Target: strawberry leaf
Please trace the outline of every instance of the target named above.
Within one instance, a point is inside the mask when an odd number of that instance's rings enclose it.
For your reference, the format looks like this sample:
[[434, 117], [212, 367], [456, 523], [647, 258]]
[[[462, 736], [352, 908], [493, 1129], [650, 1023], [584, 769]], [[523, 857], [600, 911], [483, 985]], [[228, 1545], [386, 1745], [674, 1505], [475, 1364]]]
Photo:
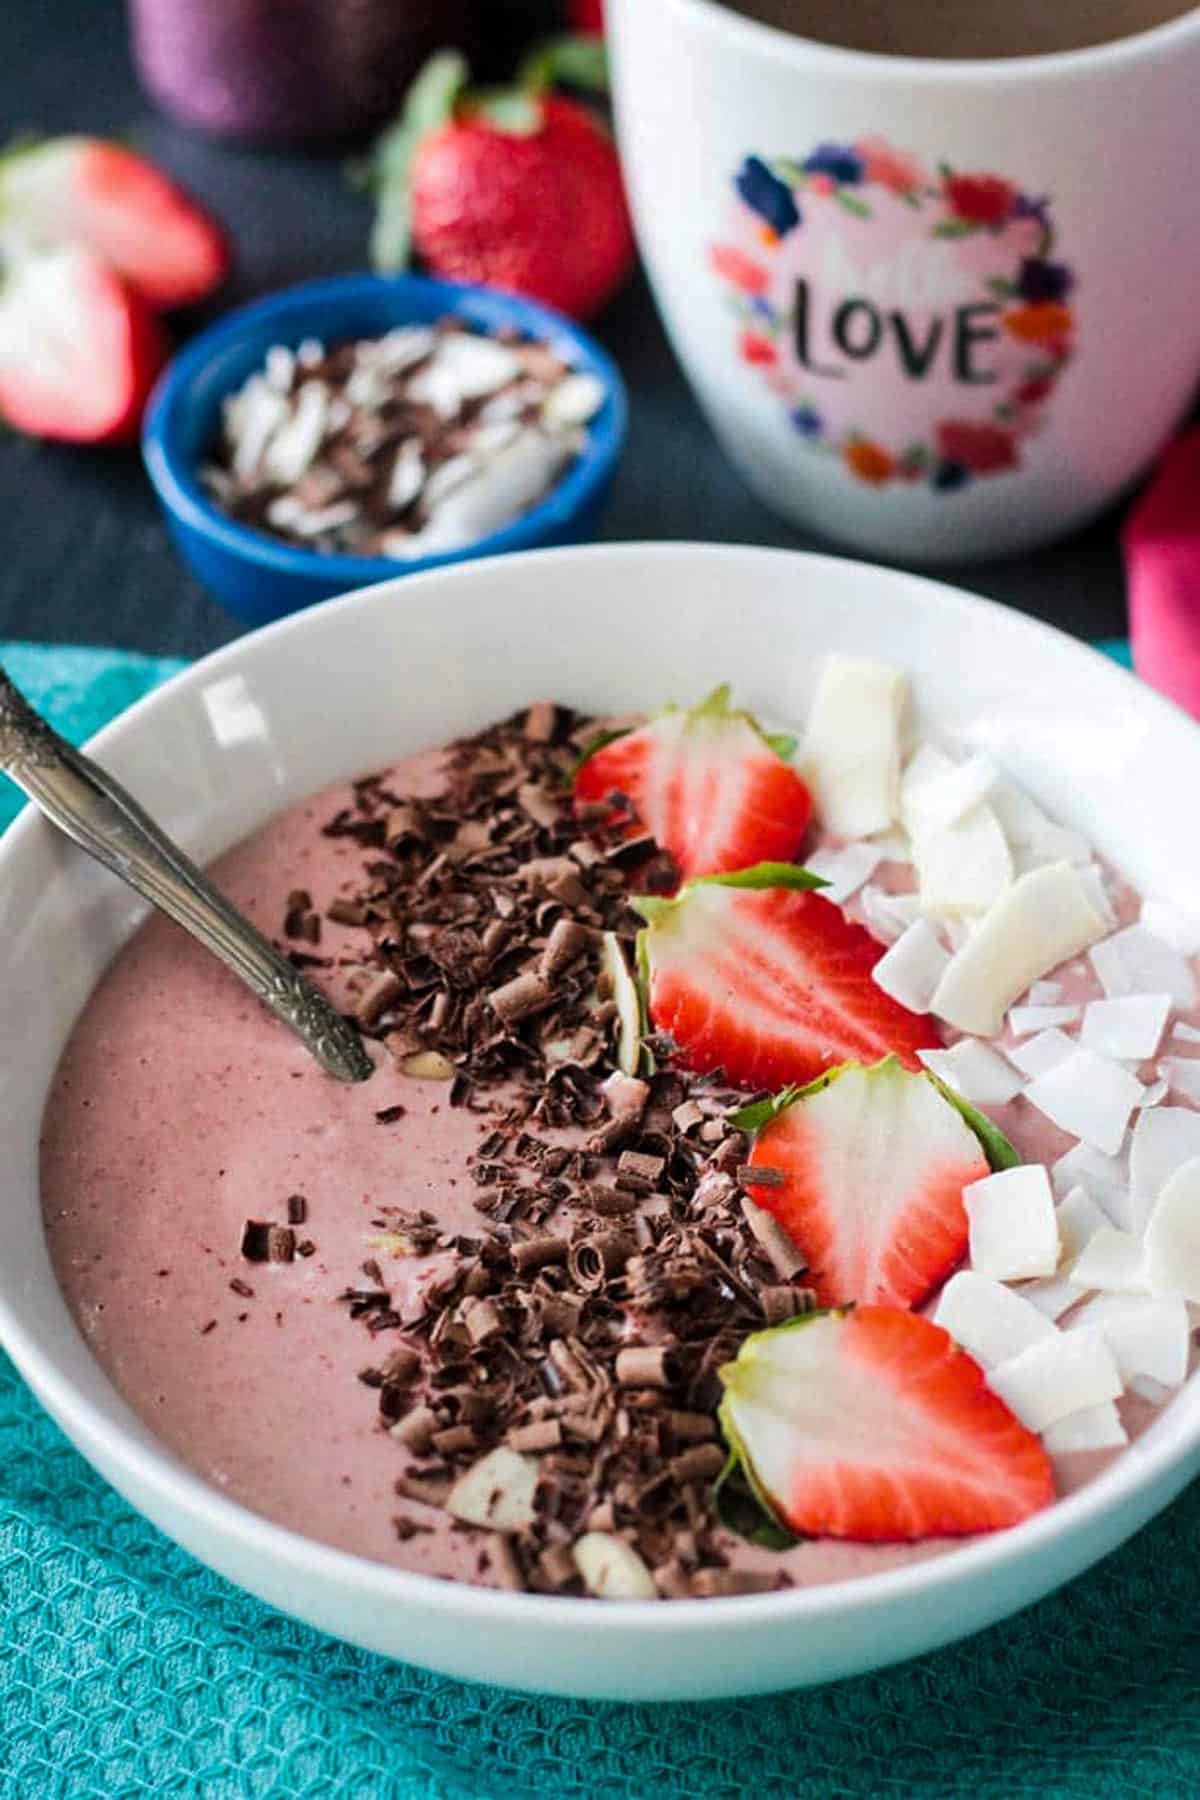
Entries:
[[795, 1084], [789, 1084], [774, 1094], [750, 1103], [728, 1116], [728, 1123], [735, 1129], [748, 1134], [755, 1134], [762, 1130], [806, 1091]]
[[1001, 1171], [1020, 1165], [1022, 1158], [1012, 1143], [992, 1120], [964, 1099], [930, 1071], [925, 1070], [926, 1077], [955, 1109], [977, 1138], [993, 1171]]
[[790, 761], [794, 755], [798, 746], [798, 740], [796, 736], [785, 733], [763, 734], [767, 743], [774, 752], [784, 761]]
[[684, 893], [689, 888], [708, 885], [718, 885], [742, 889], [759, 890], [782, 888], [796, 890], [815, 890], [829, 885], [827, 880], [798, 865], [778, 862], [762, 862], [745, 869], [696, 877], [685, 886]]
[[780, 1523], [758, 1497], [742, 1466], [738, 1451], [731, 1450], [725, 1466], [716, 1479], [712, 1495], [713, 1506], [719, 1520], [725, 1528], [759, 1547], [779, 1551], [791, 1548], [800, 1540]]
[[411, 247], [411, 216], [409, 181], [412, 162], [422, 137], [450, 122], [470, 75], [466, 60], [456, 51], [441, 51], [429, 59], [413, 82], [400, 115], [377, 139], [366, 162], [350, 170], [351, 180], [374, 189], [378, 197], [377, 212], [370, 240], [370, 260], [377, 273], [393, 273], [407, 266]]
[[607, 59], [603, 38], [587, 35], [568, 35], [549, 40], [535, 49], [523, 64], [518, 77], [519, 85], [532, 95], [541, 95], [557, 85], [564, 84], [590, 93], [607, 94], [609, 87]]
[[629, 734], [633, 727], [626, 726], [608, 730], [601, 730], [588, 740], [565, 778], [567, 785], [573, 785], [580, 770], [590, 759], [609, 744]]
[[509, 136], [532, 137], [541, 130], [544, 120], [543, 110], [538, 100], [529, 93], [510, 88], [482, 89], [470, 97], [470, 113], [484, 119], [494, 128]]

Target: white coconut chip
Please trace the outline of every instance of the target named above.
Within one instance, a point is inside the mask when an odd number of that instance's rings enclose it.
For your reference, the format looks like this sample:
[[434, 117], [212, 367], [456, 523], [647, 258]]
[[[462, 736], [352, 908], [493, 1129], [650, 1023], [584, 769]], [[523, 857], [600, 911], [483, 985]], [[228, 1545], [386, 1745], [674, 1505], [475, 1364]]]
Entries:
[[865, 922], [875, 937], [885, 943], [894, 943], [920, 915], [919, 899], [914, 893], [890, 894], [881, 888], [869, 886], [862, 890], [859, 899]]
[[1184, 1043], [1200, 1044], [1200, 1029], [1183, 1021], [1175, 1023], [1170, 1036], [1175, 1040]]
[[1130, 1183], [1127, 1159], [1123, 1157], [1109, 1157], [1087, 1145], [1081, 1143], [1075, 1145], [1052, 1165], [1051, 1175], [1055, 1191], [1066, 1197], [1077, 1185], [1083, 1185], [1090, 1196], [1104, 1211], [1112, 1223], [1123, 1229], [1131, 1228]]
[[1170, 901], [1153, 897], [1143, 900], [1140, 913], [1140, 923], [1156, 938], [1180, 954], [1189, 957], [1200, 954], [1200, 912], [1188, 910]]
[[959, 764], [942, 754], [940, 768], [927, 763], [928, 776], [911, 793], [911, 806], [904, 823], [912, 838], [934, 836], [958, 824], [987, 798], [998, 778], [998, 771], [993, 761], [984, 753], [975, 753]]
[[1168, 1389], [1179, 1385], [1187, 1378], [1190, 1332], [1185, 1302], [1177, 1296], [1152, 1297], [1129, 1294], [1100, 1294], [1085, 1303], [1067, 1326], [1068, 1331], [1095, 1326], [1102, 1332], [1126, 1385], [1140, 1377], [1149, 1377]]
[[1090, 863], [1078, 869], [1081, 883], [1088, 898], [1098, 915], [1103, 918], [1109, 931], [1115, 931], [1119, 922], [1117, 913], [1111, 897], [1105, 873], [1098, 864]]
[[1055, 1274], [1060, 1246], [1051, 1186], [1045, 1168], [1031, 1164], [1004, 1170], [971, 1184], [963, 1190], [963, 1200], [969, 1222], [969, 1256], [973, 1269], [1003, 1282]]
[[1116, 1364], [1101, 1332], [1095, 1327], [1072, 1332], [1056, 1331], [987, 1374], [988, 1385], [1030, 1430], [1041, 1432], [1082, 1409], [1117, 1399], [1123, 1390]]
[[1143, 1216], [1177, 1171], [1194, 1158], [1200, 1158], [1200, 1113], [1190, 1108], [1161, 1105], [1150, 1111], [1143, 1111], [1133, 1132], [1130, 1153], [1130, 1186], [1135, 1199], [1142, 1204]]
[[1166, 1057], [1157, 1064], [1157, 1072], [1161, 1080], [1166, 1082], [1170, 1090], [1200, 1105], [1200, 1057]]
[[1049, 1319], [1014, 1290], [976, 1270], [962, 1270], [951, 1277], [940, 1294], [933, 1321], [949, 1332], [953, 1339], [986, 1369], [1007, 1361], [1044, 1337], [1054, 1335], [1056, 1329]]
[[588, 1592], [595, 1597], [604, 1600], [651, 1600], [660, 1598], [651, 1572], [636, 1551], [622, 1539], [607, 1533], [595, 1531], [586, 1533], [577, 1540], [572, 1550], [573, 1559]]
[[1169, 1096], [1170, 1088], [1170, 1082], [1161, 1075], [1162, 1064], [1159, 1064], [1159, 1079], [1145, 1087], [1139, 1106], [1144, 1109], [1158, 1105]]
[[1006, 1048], [1005, 1056], [1029, 1078], [1041, 1076], [1075, 1053], [1078, 1046], [1059, 1029], [1052, 1027], [1023, 1043]]
[[1058, 1205], [1056, 1211], [1060, 1243], [1060, 1266], [1065, 1269], [1074, 1263], [1098, 1231], [1109, 1224], [1107, 1217], [1082, 1186], [1077, 1186], [1070, 1191]]
[[1106, 1293], [1145, 1293], [1150, 1290], [1143, 1242], [1139, 1236], [1106, 1225], [1097, 1230], [1068, 1272], [1067, 1279], [1076, 1290]]
[[1044, 1448], [1052, 1455], [1120, 1448], [1128, 1442], [1128, 1435], [1113, 1401], [1105, 1401], [1068, 1415], [1046, 1429], [1043, 1435]]
[[425, 482], [426, 471], [424, 459], [419, 441], [415, 439], [408, 439], [402, 444], [394, 459], [387, 495], [388, 506], [395, 511], [402, 511], [412, 503], [421, 492]]
[[603, 381], [591, 374], [579, 372], [566, 376], [553, 387], [543, 405], [541, 413], [542, 422], [551, 430], [567, 429], [588, 423], [605, 403], [606, 391]]
[[1197, 1004], [1196, 981], [1187, 959], [1140, 924], [1133, 924], [1096, 943], [1090, 951], [1090, 960], [1106, 994], [1111, 998], [1137, 994], [1169, 994], [1174, 1004], [1183, 1011]]
[[1179, 1167], [1163, 1188], [1147, 1223], [1145, 1234], [1145, 1264], [1150, 1290], [1156, 1295], [1178, 1295], [1191, 1302], [1200, 1302], [1200, 1158], [1195, 1158]]
[[927, 1013], [934, 994], [951, 960], [927, 920], [919, 918], [912, 924], [875, 965], [871, 975], [875, 984], [900, 1004], [917, 1013]]
[[982, 1106], [1002, 1106], [1012, 1101], [1022, 1090], [1025, 1084], [1023, 1076], [998, 1052], [978, 1039], [964, 1037], [949, 1050], [923, 1050], [918, 1052], [919, 1058], [928, 1069], [970, 1104]]
[[307, 470], [319, 451], [327, 425], [330, 391], [323, 382], [308, 380], [299, 388], [291, 417], [275, 433], [263, 452], [262, 463], [264, 474], [272, 481], [283, 487], [293, 487]]
[[1026, 997], [1027, 1004], [1037, 1006], [1052, 1006], [1059, 1002], [1063, 991], [1062, 983], [1051, 981], [1038, 981], [1033, 983]]
[[1046, 1030], [1076, 1023], [1080, 1019], [1083, 1009], [1079, 1004], [1048, 1005], [1022, 1004], [1010, 1009], [1007, 1018], [1008, 1029], [1014, 1036], [1022, 1037]]
[[812, 873], [821, 877], [828, 884], [821, 890], [823, 897], [839, 905], [861, 888], [874, 872], [882, 858], [882, 852], [872, 843], [858, 842], [835, 849], [821, 849], [806, 858], [805, 865]]
[[1128, 1389], [1154, 1407], [1161, 1408], [1172, 1398], [1172, 1390], [1148, 1376], [1137, 1376], [1128, 1385]]
[[887, 830], [895, 818], [900, 764], [900, 727], [908, 689], [906, 676], [890, 666], [833, 655], [825, 661], [812, 707], [800, 767], [812, 791], [816, 814], [828, 830], [843, 838], [856, 839]]
[[515, 1532], [526, 1528], [535, 1521], [534, 1496], [539, 1477], [539, 1466], [536, 1458], [522, 1455], [502, 1444], [474, 1463], [455, 1481], [445, 1502], [445, 1510], [460, 1521], [502, 1532]]
[[1021, 1297], [1052, 1321], [1056, 1321], [1072, 1307], [1080, 1303], [1081, 1291], [1072, 1285], [1065, 1275], [1054, 1276], [1022, 1283], [1019, 1290]]
[[922, 909], [933, 916], [984, 915], [1013, 880], [1013, 867], [1006, 840], [991, 810], [981, 803], [954, 824], [933, 835], [912, 840]]
[[953, 1025], [979, 1036], [992, 1037], [1000, 1031], [1005, 1012], [1038, 979], [1101, 938], [1106, 925], [1088, 900], [1074, 867], [1061, 861], [1023, 875], [1002, 893], [945, 971], [933, 1001], [933, 1011]]
[[1156, 1054], [1172, 1005], [1172, 997], [1166, 993], [1141, 993], [1093, 1001], [1085, 1008], [1079, 1042], [1085, 1047], [1106, 1056], [1139, 1062]]
[[1122, 1147], [1131, 1117], [1143, 1094], [1142, 1084], [1122, 1065], [1084, 1049], [1078, 1049], [1031, 1082], [1026, 1089], [1024, 1098], [1063, 1130], [1107, 1154], [1116, 1155]]

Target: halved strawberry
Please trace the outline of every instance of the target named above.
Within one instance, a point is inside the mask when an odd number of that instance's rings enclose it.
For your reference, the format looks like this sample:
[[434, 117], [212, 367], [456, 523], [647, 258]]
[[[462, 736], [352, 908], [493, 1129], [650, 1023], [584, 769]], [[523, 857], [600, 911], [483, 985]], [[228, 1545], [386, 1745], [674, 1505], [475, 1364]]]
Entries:
[[807, 1082], [845, 1061], [873, 1062], [893, 1051], [908, 1067], [918, 1067], [917, 1051], [941, 1044], [933, 1019], [902, 1008], [873, 982], [870, 974], [884, 949], [868, 932], [815, 891], [820, 879], [792, 865], [765, 863], [738, 873], [691, 881], [673, 901], [643, 896], [632, 903], [648, 923], [639, 940], [652, 1027], [673, 1039], [680, 1063], [699, 1072], [721, 1068], [733, 1083], [757, 1089]]
[[749, 1159], [753, 1166], [782, 1171], [782, 1183], [749, 1188], [755, 1201], [776, 1219], [809, 1262], [806, 1278], [822, 1306], [836, 1306], [858, 1301], [914, 1308], [949, 1275], [968, 1248], [968, 1223], [962, 1188], [991, 1174], [990, 1166], [980, 1141], [955, 1105], [926, 1074], [910, 1072], [891, 1056], [871, 1068], [849, 1065], [798, 1094], [787, 1094], [758, 1135]]
[[0, 229], [36, 247], [69, 243], [86, 248], [127, 279], [156, 310], [197, 301], [218, 285], [228, 271], [229, 255], [224, 233], [214, 220], [156, 166], [117, 143], [85, 136], [69, 136], [15, 147], [0, 157]]
[[918, 1315], [878, 1305], [814, 1314], [747, 1338], [736, 1360], [719, 1370], [725, 1391], [719, 1415], [728, 1442], [763, 1505], [796, 1534], [868, 1541], [901, 1541], [981, 1532], [1014, 1525], [1052, 1502], [1055, 1493], [1049, 1458], [1038, 1440], [986, 1386], [982, 1370], [941, 1327]]
[[37, 436], [87, 442], [123, 442], [135, 439], [147, 394], [166, 356], [167, 345], [160, 323], [145, 301], [110, 269], [84, 249], [64, 247], [19, 256], [6, 266], [0, 288], [0, 415], [12, 426]]
[[629, 834], [646, 831], [672, 856], [684, 877], [746, 868], [758, 862], [790, 859], [798, 851], [811, 817], [812, 805], [808, 787], [779, 753], [783, 740], [766, 738], [749, 714], [729, 709], [729, 688], [723, 685], [690, 711], [671, 707], [645, 725], [601, 746], [578, 768], [573, 789], [577, 806], [608, 802], [615, 794], [628, 801], [637, 818]]

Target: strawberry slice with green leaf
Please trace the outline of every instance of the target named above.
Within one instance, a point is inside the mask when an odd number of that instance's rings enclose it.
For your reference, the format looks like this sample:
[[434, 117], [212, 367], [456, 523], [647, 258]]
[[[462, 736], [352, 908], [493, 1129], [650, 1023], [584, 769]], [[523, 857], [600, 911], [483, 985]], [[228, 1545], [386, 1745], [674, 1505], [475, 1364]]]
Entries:
[[892, 1052], [909, 1068], [919, 1067], [918, 1050], [941, 1046], [933, 1018], [910, 1012], [882, 991], [870, 977], [883, 949], [870, 933], [818, 893], [821, 879], [794, 865], [767, 862], [739, 872], [691, 880], [673, 900], [644, 895], [631, 902], [648, 924], [639, 937], [639, 952], [652, 1028], [671, 1037], [679, 1064], [701, 1073], [721, 1068], [732, 1083], [757, 1090], [807, 1082], [844, 1062], [874, 1062]]
[[722, 1366], [721, 1424], [731, 1451], [758, 1499], [776, 1521], [794, 1533], [876, 1543], [985, 1532], [1017, 1524], [1054, 1501], [1050, 1462], [1040, 1442], [986, 1386], [982, 1370], [940, 1327], [917, 1314], [873, 1305], [813, 1314], [746, 1338], [735, 1361]]
[[785, 1090], [775, 1101], [742, 1110], [734, 1119], [741, 1129], [760, 1127], [749, 1159], [751, 1166], [775, 1171], [771, 1185], [747, 1184], [756, 1203], [772, 1215], [808, 1261], [806, 1281], [823, 1307], [859, 1302], [910, 1308], [920, 1305], [967, 1253], [968, 1221], [962, 1197], [964, 1187], [992, 1173], [984, 1143], [957, 1105], [927, 1074], [907, 1071], [893, 1055], [868, 1068], [849, 1064], [803, 1089]]
[[808, 788], [786, 759], [794, 748], [794, 740], [764, 735], [750, 714], [730, 708], [728, 686], [722, 686], [690, 711], [671, 706], [643, 726], [601, 744], [579, 767], [573, 787], [577, 808], [615, 801], [610, 824], [635, 815], [626, 828], [631, 836], [646, 831], [674, 858], [683, 878], [745, 868], [760, 862], [788, 860], [797, 853], [811, 819], [812, 805]]

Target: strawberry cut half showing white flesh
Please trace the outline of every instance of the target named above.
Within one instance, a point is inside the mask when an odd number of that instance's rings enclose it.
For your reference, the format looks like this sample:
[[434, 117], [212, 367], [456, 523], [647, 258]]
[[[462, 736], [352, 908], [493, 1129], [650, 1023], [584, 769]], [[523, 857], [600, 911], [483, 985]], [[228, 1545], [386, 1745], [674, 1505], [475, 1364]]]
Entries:
[[848, 1066], [782, 1107], [757, 1136], [750, 1164], [782, 1173], [781, 1183], [752, 1187], [755, 1203], [769, 1211], [808, 1260], [806, 1280], [822, 1306], [878, 1302], [905, 1308], [917, 1307], [943, 1282], [967, 1251], [969, 1227], [962, 1189], [991, 1173], [982, 1145], [958, 1110], [925, 1073], [911, 1073], [891, 1057], [871, 1068]]
[[0, 229], [34, 246], [70, 244], [87, 249], [121, 275], [157, 310], [197, 301], [218, 285], [227, 272], [230, 253], [219, 225], [158, 167], [120, 144], [87, 136], [66, 136], [27, 146], [20, 144], [0, 156]]
[[1055, 1490], [1048, 1456], [1039, 1441], [987, 1387], [981, 1369], [940, 1327], [918, 1315], [877, 1305], [810, 1315], [746, 1338], [735, 1361], [722, 1366], [721, 1428], [760, 1502], [795, 1534], [879, 1542], [978, 1533], [1014, 1525], [1052, 1502]]
[[0, 413], [12, 426], [36, 436], [92, 443], [130, 441], [136, 436], [145, 401], [167, 351], [160, 324], [144, 300], [112, 271], [83, 249], [62, 248], [21, 256], [6, 267], [0, 289]]
[[669, 708], [643, 726], [599, 747], [577, 770], [574, 787], [576, 806], [603, 805], [619, 795], [610, 823], [619, 821], [625, 801], [635, 816], [626, 827], [630, 835], [647, 832], [670, 854], [684, 877], [744, 868], [762, 861], [789, 859], [798, 852], [811, 816], [811, 798], [804, 782], [748, 714], [730, 709], [728, 687], [721, 687], [692, 710]]
[[730, 1081], [754, 1090], [803, 1083], [847, 1061], [870, 1062], [894, 1052], [907, 1067], [917, 1068], [919, 1050], [942, 1047], [935, 1021], [899, 1005], [870, 978], [884, 948], [868, 932], [815, 891], [820, 880], [791, 865], [764, 864], [737, 874], [689, 882], [673, 901], [643, 896], [632, 903], [649, 924], [638, 940], [651, 1024], [673, 1040], [678, 1062], [700, 1073], [722, 1068]]

